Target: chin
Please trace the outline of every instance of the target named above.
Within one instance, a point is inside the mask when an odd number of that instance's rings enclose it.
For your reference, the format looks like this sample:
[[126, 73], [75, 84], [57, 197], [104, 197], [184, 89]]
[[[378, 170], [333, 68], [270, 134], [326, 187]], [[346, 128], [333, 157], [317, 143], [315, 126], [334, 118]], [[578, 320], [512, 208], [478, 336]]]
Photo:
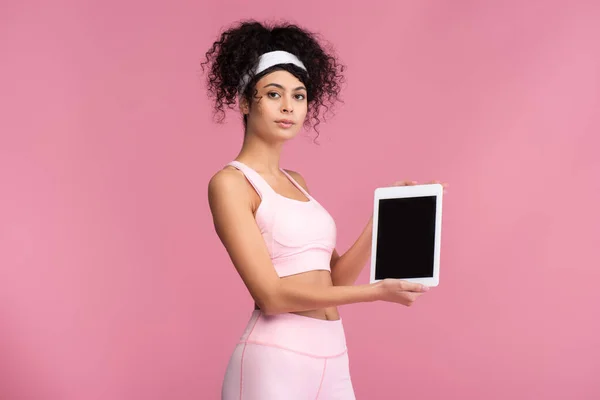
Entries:
[[288, 140], [293, 138], [297, 136], [300, 130], [299, 128], [295, 127], [294, 128], [286, 129], [281, 129], [277, 132], [277, 136]]
[[293, 138], [296, 137], [300, 130], [299, 128], [295, 126], [296, 127], [285, 129], [281, 128], [277, 128], [270, 130], [269, 134], [267, 135], [274, 140], [288, 140]]

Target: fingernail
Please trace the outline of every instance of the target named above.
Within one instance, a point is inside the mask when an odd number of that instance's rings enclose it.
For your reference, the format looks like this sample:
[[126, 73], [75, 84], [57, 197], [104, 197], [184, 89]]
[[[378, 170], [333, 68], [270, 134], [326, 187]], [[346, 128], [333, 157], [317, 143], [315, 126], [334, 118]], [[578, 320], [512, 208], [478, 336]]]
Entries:
[[426, 286], [423, 286], [423, 291], [429, 291], [430, 288]]

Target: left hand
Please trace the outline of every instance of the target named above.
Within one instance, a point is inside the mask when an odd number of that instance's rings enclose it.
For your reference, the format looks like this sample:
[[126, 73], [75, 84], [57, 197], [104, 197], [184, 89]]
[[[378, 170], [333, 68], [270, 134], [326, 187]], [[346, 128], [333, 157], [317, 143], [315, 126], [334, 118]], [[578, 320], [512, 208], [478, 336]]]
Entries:
[[[415, 181], [396, 181], [392, 186], [412, 186], [417, 185], [419, 184]], [[438, 180], [434, 180], [434, 181], [427, 182], [426, 184], [441, 184], [443, 187], [443, 192], [447, 194], [447, 190], [446, 190], [449, 185], [446, 183], [442, 183]]]
[[[418, 181], [397, 181], [390, 185], [391, 186], [411, 186], [418, 185]], [[443, 194], [447, 193], [446, 187], [450, 186], [446, 183], [442, 183], [438, 180], [434, 180], [434, 181], [427, 182], [427, 184], [441, 184], [443, 187]], [[373, 216], [372, 215], [367, 226], [371, 228], [373, 220]]]

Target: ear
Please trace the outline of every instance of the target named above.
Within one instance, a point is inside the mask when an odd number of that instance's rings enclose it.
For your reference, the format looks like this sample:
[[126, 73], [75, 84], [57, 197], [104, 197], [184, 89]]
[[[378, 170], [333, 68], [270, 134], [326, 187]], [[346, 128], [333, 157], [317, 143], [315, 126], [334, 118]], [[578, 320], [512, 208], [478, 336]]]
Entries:
[[249, 109], [249, 104], [247, 99], [245, 98], [247, 97], [242, 97], [240, 101], [239, 102], [239, 108], [242, 114], [244, 115], [248, 115], [250, 110]]

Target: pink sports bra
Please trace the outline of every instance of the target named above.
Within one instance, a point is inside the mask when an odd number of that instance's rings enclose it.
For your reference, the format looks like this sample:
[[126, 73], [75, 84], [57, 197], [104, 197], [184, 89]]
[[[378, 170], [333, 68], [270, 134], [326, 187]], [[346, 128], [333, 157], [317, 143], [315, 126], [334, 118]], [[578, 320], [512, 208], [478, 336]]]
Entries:
[[276, 193], [261, 175], [246, 165], [238, 161], [233, 161], [227, 164], [236, 168], [242, 172], [261, 198], [261, 202], [256, 212], [255, 218], [268, 249], [273, 264], [279, 276], [282, 277], [313, 270], [330, 270], [330, 263], [332, 252], [335, 247], [337, 234], [335, 221], [327, 211], [311, 196], [284, 170], [280, 169], [293, 184], [307, 197], [308, 201], [295, 200]]

